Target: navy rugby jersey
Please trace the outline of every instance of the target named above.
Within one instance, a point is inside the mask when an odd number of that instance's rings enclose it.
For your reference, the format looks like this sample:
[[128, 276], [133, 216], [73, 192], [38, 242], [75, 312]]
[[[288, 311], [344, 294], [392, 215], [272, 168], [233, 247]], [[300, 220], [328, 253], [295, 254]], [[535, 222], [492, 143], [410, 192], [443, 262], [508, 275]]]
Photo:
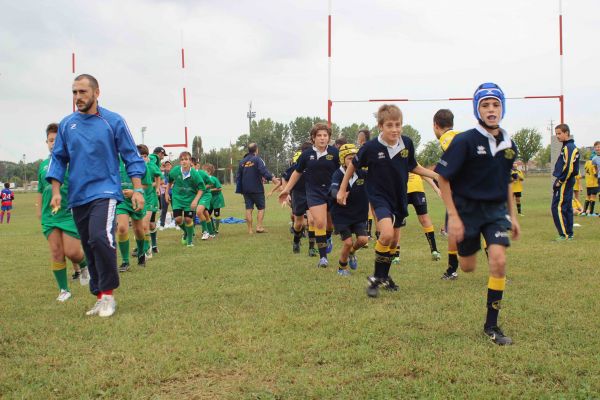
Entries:
[[273, 176], [267, 169], [263, 160], [256, 154], [248, 153], [240, 162], [236, 179], [237, 187], [236, 192], [239, 193], [249, 194], [256, 193], [264, 193], [264, 187], [262, 181], [263, 176], [268, 181], [272, 180]]
[[[366, 171], [361, 169], [356, 171], [348, 184], [347, 192], [349, 192], [346, 202], [346, 206], [343, 206], [334, 201], [332, 205], [331, 213], [334, 224], [340, 226], [349, 225], [366, 221], [368, 217], [369, 205], [366, 190]], [[345, 173], [344, 169], [340, 166], [334, 173], [332, 177], [331, 188], [331, 195], [335, 200]]]
[[408, 216], [407, 203], [407, 193], [408, 173], [417, 167], [413, 142], [409, 137], [401, 136], [398, 144], [393, 147], [386, 145], [379, 137], [369, 141], [361, 147], [353, 160], [353, 164], [357, 171], [368, 166], [368, 174], [366, 188], [369, 201], [374, 209], [385, 208], [404, 216]]
[[513, 163], [517, 156], [517, 147], [505, 131], [501, 129], [502, 140], [499, 142], [480, 125], [456, 136], [436, 166], [435, 171], [449, 181], [454, 195], [473, 200], [500, 202], [507, 202], [508, 192], [508, 186], [511, 182], [511, 172]]
[[[305, 193], [306, 189], [305, 188], [305, 179], [304, 174], [302, 174], [292, 189], [292, 193], [297, 192]], [[293, 164], [282, 174], [282, 178], [289, 182], [290, 179], [292, 174], [295, 170], [297, 164]]]
[[339, 167], [339, 152], [334, 146], [327, 146], [325, 152], [318, 154], [314, 147], [306, 150], [301, 154], [297, 161], [295, 170], [305, 176], [305, 186], [307, 192], [311, 191], [328, 192], [331, 184], [331, 178], [336, 169]]

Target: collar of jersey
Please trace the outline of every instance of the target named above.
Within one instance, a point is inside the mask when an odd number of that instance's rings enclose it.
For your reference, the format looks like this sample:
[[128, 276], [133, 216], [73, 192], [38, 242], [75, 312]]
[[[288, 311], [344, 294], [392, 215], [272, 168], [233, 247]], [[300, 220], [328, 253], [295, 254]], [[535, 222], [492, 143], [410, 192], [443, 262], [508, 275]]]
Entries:
[[327, 154], [328, 152], [328, 146], [326, 147], [324, 152], [319, 152], [318, 148], [315, 146], [314, 146], [311, 148], [315, 151], [317, 158], [318, 159]]
[[[358, 176], [356, 172], [354, 172], [352, 177], [351, 177], [349, 181], [349, 185], [351, 188], [353, 184], [358, 178]], [[345, 174], [346, 170], [343, 166], [340, 166], [339, 168], [342, 173]]]
[[511, 139], [508, 133], [504, 129], [500, 128], [499, 129], [503, 139], [498, 145], [496, 142], [496, 138], [490, 133], [482, 126], [479, 123], [475, 128], [479, 133], [488, 139], [490, 149], [492, 156], [494, 156], [501, 151], [512, 147]]
[[182, 167], [181, 169], [182, 179], [184, 179], [184, 180], [190, 177], [191, 176], [191, 172], [192, 168], [190, 168], [187, 172], [186, 174], [183, 169]]
[[401, 151], [405, 148], [404, 142], [401, 135], [398, 139], [398, 142], [395, 146], [391, 146], [382, 139], [382, 134], [379, 134], [377, 139], [379, 143], [383, 145], [387, 149], [390, 160], [391, 159]]

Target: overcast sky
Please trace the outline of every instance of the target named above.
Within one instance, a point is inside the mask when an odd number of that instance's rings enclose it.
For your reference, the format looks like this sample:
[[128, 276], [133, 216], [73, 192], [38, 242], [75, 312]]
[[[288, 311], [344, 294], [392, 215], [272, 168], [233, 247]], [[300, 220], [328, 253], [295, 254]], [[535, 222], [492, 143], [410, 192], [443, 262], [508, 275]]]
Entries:
[[[44, 128], [49, 122], [58, 121], [71, 112], [71, 53], [74, 49], [77, 59], [76, 72], [94, 74], [101, 84], [100, 104], [126, 118], [136, 140], [141, 142], [141, 126], [147, 126], [146, 144], [151, 147], [167, 143], [182, 143], [184, 122], [181, 89], [185, 83], [188, 94], [187, 123], [191, 136], [201, 135], [205, 149], [224, 146], [248, 130], [247, 105], [251, 99], [258, 117], [287, 122], [298, 116], [327, 116], [327, 0], [145, 1], [107, 1], [97, 2], [0, 0], [0, 160], [19, 161], [25, 153], [27, 162], [46, 157]], [[560, 95], [558, 32], [558, 0], [518, 0], [496, 1], [466, 0], [333, 0], [332, 99], [341, 100], [384, 98], [427, 98], [470, 97], [478, 84], [485, 81], [497, 82], [508, 96]], [[600, 115], [600, 43], [600, 0], [563, 0], [565, 117], [579, 145], [590, 145], [600, 137], [596, 117]], [[522, 127], [537, 127], [549, 144], [549, 120], [559, 120], [559, 102], [554, 100], [509, 100], [503, 126], [511, 133]], [[471, 102], [400, 103], [406, 122], [420, 131], [423, 143], [432, 139], [431, 117], [438, 108], [451, 108], [455, 113], [455, 128], [466, 129], [474, 124]], [[355, 122], [373, 123], [377, 103], [334, 104], [332, 120], [342, 126]], [[181, 36], [186, 52], [186, 72], [182, 73], [180, 61]]]

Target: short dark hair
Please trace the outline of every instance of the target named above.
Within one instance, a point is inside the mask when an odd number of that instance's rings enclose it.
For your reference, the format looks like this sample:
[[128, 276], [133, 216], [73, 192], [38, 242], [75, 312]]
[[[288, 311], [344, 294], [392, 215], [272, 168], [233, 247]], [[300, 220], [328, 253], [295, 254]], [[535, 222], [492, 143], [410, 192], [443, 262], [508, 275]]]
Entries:
[[303, 143], [300, 150], [303, 151], [307, 150], [308, 149], [312, 148], [313, 144], [312, 142], [308, 141], [307, 141]]
[[8, 189], [10, 188], [10, 184], [9, 182], [5, 182], [4, 184], [4, 188]]
[[139, 144], [135, 147], [137, 147], [138, 151], [141, 155], [149, 155], [149, 150], [147, 146], [143, 144]]
[[556, 126], [555, 129], [560, 129], [561, 131], [566, 133], [570, 135], [570, 130], [568, 125], [566, 124], [560, 124]]
[[73, 80], [75, 81], [79, 81], [85, 79], [87, 79], [91, 86], [93, 90], [95, 90], [99, 88], [99, 84], [96, 78], [91, 75], [87, 74], [80, 74]]
[[454, 116], [450, 109], [440, 109], [434, 114], [433, 121], [438, 127], [443, 128], [453, 128], [454, 124], [453, 120]]
[[167, 160], [162, 163], [163, 165], [163, 166], [167, 164], [171, 164], [171, 161]]
[[57, 133], [58, 131], [58, 124], [56, 123], [49, 123], [46, 129], [46, 136], [49, 137], [47, 136], [51, 133]]
[[360, 129], [358, 132], [358, 134], [363, 133], [367, 142], [368, 141], [370, 140], [371, 133], [369, 129]]
[[348, 143], [347, 139], [344, 137], [340, 137], [335, 140], [335, 145], [337, 146], [341, 146]]
[[256, 153], [256, 152], [258, 149], [258, 145], [255, 143], [250, 143], [248, 146], [248, 152], [252, 154]]

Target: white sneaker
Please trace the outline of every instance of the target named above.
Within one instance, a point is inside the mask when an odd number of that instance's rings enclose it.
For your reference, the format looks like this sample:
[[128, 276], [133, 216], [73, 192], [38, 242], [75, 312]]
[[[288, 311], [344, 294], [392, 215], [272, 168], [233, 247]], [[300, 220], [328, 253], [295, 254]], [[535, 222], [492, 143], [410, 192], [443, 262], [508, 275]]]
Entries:
[[70, 292], [63, 289], [61, 289], [59, 296], [55, 299], [60, 302], [64, 302], [72, 297], [71, 293]]
[[102, 300], [100, 299], [98, 299], [92, 308], [86, 312], [86, 315], [89, 316], [97, 315], [99, 312], [102, 304]]
[[162, 226], [160, 226], [159, 229], [159, 231], [163, 231], [165, 228]]
[[109, 317], [113, 315], [115, 313], [116, 309], [116, 301], [114, 300], [114, 296], [110, 295], [103, 295], [101, 302], [100, 308], [98, 314], [101, 317]]
[[87, 268], [83, 268], [81, 271], [81, 274], [79, 279], [80, 285], [84, 286], [89, 284], [90, 278], [89, 272]]
[[146, 259], [151, 259], [153, 256], [152, 249], [151, 246], [145, 254], [146, 255]]
[[203, 233], [201, 239], [204, 240], [206, 240], [210, 238], [210, 234], [206, 231], [204, 232]]

